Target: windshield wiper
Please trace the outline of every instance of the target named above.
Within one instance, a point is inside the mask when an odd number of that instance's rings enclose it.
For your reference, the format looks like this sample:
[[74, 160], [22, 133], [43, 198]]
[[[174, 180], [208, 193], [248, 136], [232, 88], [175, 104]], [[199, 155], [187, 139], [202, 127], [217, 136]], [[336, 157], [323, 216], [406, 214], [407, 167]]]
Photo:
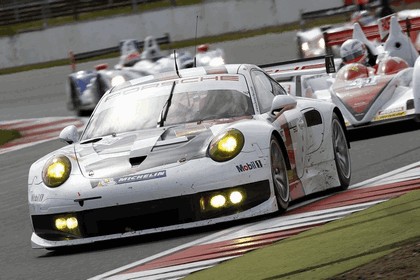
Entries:
[[168, 98], [165, 104], [162, 109], [157, 125], [159, 126], [157, 127], [163, 127], [164, 123], [166, 120], [168, 113], [169, 108], [171, 105], [171, 103], [173, 95], [176, 82], [174, 81]]

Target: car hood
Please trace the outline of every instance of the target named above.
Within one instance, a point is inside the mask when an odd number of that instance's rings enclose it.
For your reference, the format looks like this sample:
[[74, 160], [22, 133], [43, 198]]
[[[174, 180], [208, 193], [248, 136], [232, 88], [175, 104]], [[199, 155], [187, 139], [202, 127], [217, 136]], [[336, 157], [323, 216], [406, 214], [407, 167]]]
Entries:
[[232, 123], [233, 119], [208, 122], [186, 124], [171, 127], [159, 128], [134, 132], [130, 132], [83, 141], [75, 145], [75, 151], [81, 172], [86, 177], [90, 179], [98, 179], [122, 176], [134, 174], [161, 166], [176, 165], [189, 160], [205, 157], [207, 152], [207, 148], [213, 137], [226, 128]]

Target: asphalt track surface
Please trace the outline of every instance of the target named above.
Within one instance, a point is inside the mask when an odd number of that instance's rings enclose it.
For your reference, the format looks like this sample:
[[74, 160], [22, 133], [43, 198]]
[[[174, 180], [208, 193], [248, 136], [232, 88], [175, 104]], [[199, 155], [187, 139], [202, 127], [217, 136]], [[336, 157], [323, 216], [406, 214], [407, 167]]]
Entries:
[[[31, 249], [30, 242], [31, 230], [27, 202], [27, 177], [30, 164], [51, 150], [64, 146], [58, 139], [30, 147], [0, 155], [0, 248], [0, 279], [86, 279], [214, 233], [229, 226], [227, 225], [164, 234], [160, 234], [126, 240], [115, 241], [66, 251], [58, 252]], [[70, 66], [0, 76], [0, 121], [31, 118], [58, 116], [73, 116], [65, 107], [64, 84], [66, 76], [70, 71]], [[351, 150], [353, 175], [352, 184], [377, 176], [418, 161], [420, 157], [420, 130], [412, 123], [398, 125], [398, 129], [388, 127], [372, 130], [364, 130], [357, 134], [352, 134]], [[229, 43], [217, 44], [224, 49], [229, 63], [245, 62], [260, 64], [294, 58], [296, 54], [293, 43], [293, 33], [281, 37], [277, 33]], [[80, 65], [79, 69], [84, 69], [96, 63]], [[116, 60], [110, 60], [111, 64]]]

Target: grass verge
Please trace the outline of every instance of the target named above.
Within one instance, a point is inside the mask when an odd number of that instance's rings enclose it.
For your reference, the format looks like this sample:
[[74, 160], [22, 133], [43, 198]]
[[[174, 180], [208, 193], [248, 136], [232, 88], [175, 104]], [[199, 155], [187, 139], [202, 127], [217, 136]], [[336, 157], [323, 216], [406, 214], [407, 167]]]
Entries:
[[4, 130], [0, 129], [0, 146], [15, 139], [20, 138], [21, 136], [19, 132], [15, 130]]
[[325, 279], [345, 272], [390, 253], [413, 240], [417, 240], [420, 236], [420, 229], [418, 225], [420, 214], [420, 191], [413, 191], [402, 196], [380, 204], [352, 215], [279, 242], [271, 246], [253, 251], [235, 259], [227, 261], [212, 268], [191, 274], [186, 279], [191, 280], [200, 279], [253, 279]]

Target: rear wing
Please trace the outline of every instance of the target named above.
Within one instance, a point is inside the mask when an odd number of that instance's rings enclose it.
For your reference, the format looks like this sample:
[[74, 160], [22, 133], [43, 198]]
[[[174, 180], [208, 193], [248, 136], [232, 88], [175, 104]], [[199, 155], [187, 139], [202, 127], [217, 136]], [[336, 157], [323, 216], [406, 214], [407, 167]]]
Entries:
[[294, 71], [298, 71], [310, 69], [314, 69], [325, 68], [325, 63], [324, 56], [320, 56], [318, 57], [299, 59], [272, 63], [268, 64], [260, 65], [258, 66], [263, 69], [267, 74], [272, 75], [278, 73]]
[[260, 65], [261, 68], [282, 86], [290, 95], [308, 97], [306, 88], [310, 87], [314, 87], [317, 89], [327, 89], [328, 87], [327, 81], [330, 77], [329, 72], [330, 74], [331, 63], [334, 64], [334, 68], [337, 69], [342, 60], [338, 58], [332, 60], [332, 56], [327, 60], [325, 56], [281, 62], [263, 65]]
[[[125, 41], [133, 41], [137, 49], [140, 50], [144, 48], [145, 41], [141, 41], [136, 39], [129, 39], [127, 40], [121, 40], [119, 46], [119, 50], [122, 47]], [[155, 39], [158, 45], [169, 44], [170, 44], [170, 38], [168, 33], [167, 32], [164, 36], [156, 38]]]
[[[74, 60], [79, 60], [86, 59], [98, 56], [112, 53], [117, 52], [119, 52], [124, 40], [120, 42], [118, 46], [101, 49], [82, 53], [74, 54], [75, 55], [72, 54]], [[169, 44], [170, 42], [170, 38], [168, 33], [167, 32], [164, 36], [156, 38], [156, 40], [159, 45], [164, 44]], [[144, 46], [144, 41], [142, 41], [134, 39], [139, 50], [143, 48]]]
[[[273, 63], [269, 64], [259, 65], [264, 71], [274, 79], [277, 80], [287, 79], [287, 77], [291, 77], [303, 75], [329, 73], [334, 71], [327, 71], [328, 65], [326, 65], [326, 60], [325, 56], [320, 56], [318, 57], [300, 59]], [[341, 62], [341, 59], [337, 58], [332, 61], [336, 70], [338, 66]]]
[[[347, 39], [351, 39], [353, 34], [353, 28], [352, 27], [336, 32], [331, 32], [325, 31], [323, 35], [324, 35], [324, 39], [326, 48], [326, 53], [332, 53], [331, 47], [343, 44]], [[420, 30], [420, 17], [414, 17], [405, 19], [398, 21], [403, 31], [411, 38], [413, 42], [417, 38], [417, 34]], [[367, 39], [370, 41], [378, 40], [381, 41], [381, 31], [378, 25], [370, 25], [361, 27]], [[382, 28], [389, 28], [389, 24], [387, 27], [384, 21]]]

